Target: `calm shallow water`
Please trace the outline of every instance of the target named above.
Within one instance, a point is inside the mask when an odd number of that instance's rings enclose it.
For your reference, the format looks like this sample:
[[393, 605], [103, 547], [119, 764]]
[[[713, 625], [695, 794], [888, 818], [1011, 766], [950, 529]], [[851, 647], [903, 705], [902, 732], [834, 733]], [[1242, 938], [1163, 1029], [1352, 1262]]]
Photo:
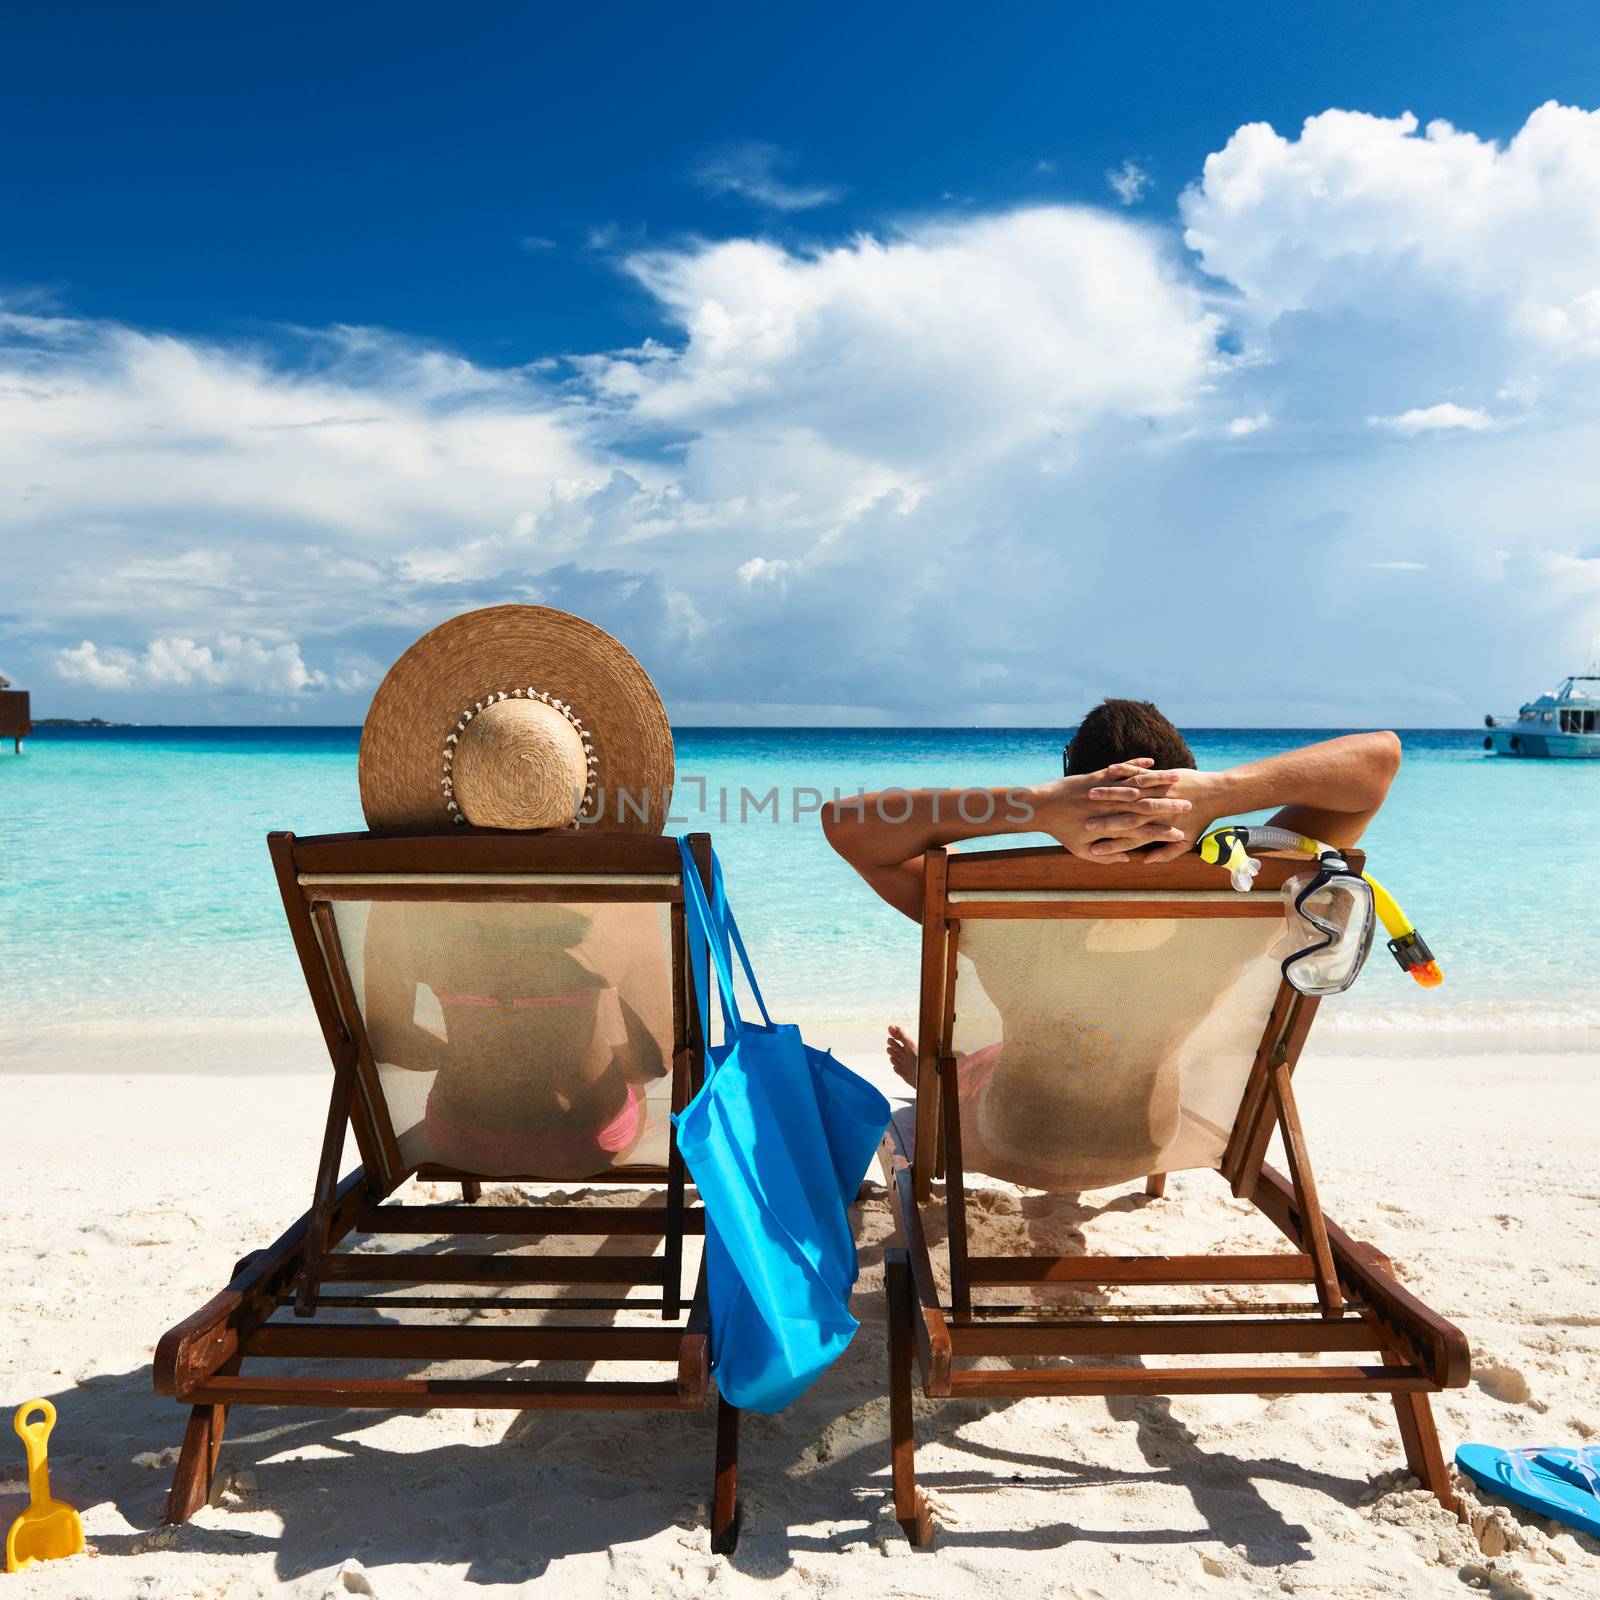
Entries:
[[[263, 835], [277, 827], [303, 834], [361, 828], [355, 773], [357, 729], [151, 729], [43, 730], [20, 759], [0, 752], [0, 1013], [11, 1024], [82, 1018], [282, 1015], [307, 1006], [270, 870]], [[1373, 870], [1395, 891], [1440, 956], [1448, 984], [1428, 994], [1408, 983], [1380, 947], [1355, 990], [1324, 1008], [1346, 1023], [1498, 1028], [1593, 1023], [1600, 957], [1599, 876], [1592, 844], [1600, 764], [1489, 759], [1476, 732], [1408, 731], [1405, 763], [1389, 803], [1365, 840]], [[917, 930], [878, 902], [830, 852], [813, 815], [792, 821], [792, 790], [1029, 782], [1059, 772], [1061, 735], [1051, 730], [682, 730], [678, 735], [677, 831], [711, 830], [770, 1001], [787, 1015], [851, 1023], [914, 1015]], [[1322, 736], [1326, 731], [1212, 730], [1189, 733], [1202, 766], [1228, 766]], [[740, 815], [741, 789], [759, 797], [776, 787], [784, 812]]]

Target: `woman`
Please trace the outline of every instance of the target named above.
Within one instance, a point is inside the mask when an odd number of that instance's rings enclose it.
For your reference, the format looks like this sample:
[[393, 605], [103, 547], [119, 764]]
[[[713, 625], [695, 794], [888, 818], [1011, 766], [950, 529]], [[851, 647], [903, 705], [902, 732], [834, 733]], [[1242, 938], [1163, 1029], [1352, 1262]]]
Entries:
[[[371, 901], [360, 939], [362, 1007], [372, 1052], [408, 1157], [486, 1176], [597, 1177], [613, 1167], [663, 1162], [673, 1027], [667, 905], [543, 900], [461, 901], [430, 885], [422, 897]], [[373, 829], [552, 830], [588, 823], [613, 831], [660, 832], [670, 800], [673, 742], [663, 706], [642, 667], [616, 640], [581, 619], [539, 606], [500, 606], [453, 618], [409, 648], [379, 686], [363, 732], [359, 769], [363, 806]]]

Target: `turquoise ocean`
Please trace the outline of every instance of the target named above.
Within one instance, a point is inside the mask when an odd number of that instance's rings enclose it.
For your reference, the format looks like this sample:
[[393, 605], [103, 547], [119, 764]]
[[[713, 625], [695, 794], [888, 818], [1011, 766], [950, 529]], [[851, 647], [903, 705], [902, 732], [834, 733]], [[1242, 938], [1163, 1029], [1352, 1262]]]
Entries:
[[[269, 866], [263, 835], [275, 828], [303, 834], [359, 829], [355, 728], [144, 728], [40, 730], [20, 757], [0, 751], [0, 1024], [33, 1026], [82, 1021], [281, 1018], [307, 1007]], [[1323, 1008], [1339, 1030], [1447, 1030], [1490, 1047], [1508, 1031], [1563, 1034], [1600, 1021], [1595, 982], [1600, 969], [1600, 864], [1594, 851], [1600, 764], [1520, 761], [1486, 756], [1479, 732], [1448, 730], [1403, 733], [1407, 757], [1388, 804], [1365, 839], [1372, 868], [1397, 895], [1438, 954], [1448, 980], [1437, 992], [1417, 990], [1379, 947], [1354, 991]], [[879, 903], [828, 849], [804, 791], [849, 793], [864, 787], [1028, 783], [1060, 772], [1061, 734], [1055, 730], [840, 729], [679, 729], [675, 831], [710, 830], [726, 866], [731, 894], [774, 1009], [827, 1031], [915, 1017], [916, 929]], [[1191, 731], [1201, 766], [1224, 767], [1328, 735], [1328, 730]], [[780, 812], [756, 804], [776, 789]]]

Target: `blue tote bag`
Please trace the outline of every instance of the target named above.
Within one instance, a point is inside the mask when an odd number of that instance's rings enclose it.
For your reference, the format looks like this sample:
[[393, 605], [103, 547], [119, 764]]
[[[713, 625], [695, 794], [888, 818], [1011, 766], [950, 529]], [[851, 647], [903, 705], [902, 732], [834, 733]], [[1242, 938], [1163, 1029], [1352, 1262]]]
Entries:
[[[709, 902], [686, 840], [680, 841], [687, 928], [698, 1005], [706, 1009], [708, 976], [714, 975], [724, 1022], [722, 1044], [708, 1047], [704, 1085], [676, 1119], [677, 1143], [705, 1208], [707, 1285], [713, 1370], [724, 1398], [740, 1408], [771, 1415], [791, 1403], [845, 1350], [858, 1326], [848, 1307], [858, 1264], [847, 1212], [890, 1117], [886, 1097], [828, 1053], [806, 1046], [796, 1026], [772, 1024], [726, 898], [719, 864], [713, 863], [713, 894]], [[740, 1017], [731, 967], [736, 950], [763, 1020], [758, 1025]], [[711, 1018], [701, 1015], [707, 1039]]]

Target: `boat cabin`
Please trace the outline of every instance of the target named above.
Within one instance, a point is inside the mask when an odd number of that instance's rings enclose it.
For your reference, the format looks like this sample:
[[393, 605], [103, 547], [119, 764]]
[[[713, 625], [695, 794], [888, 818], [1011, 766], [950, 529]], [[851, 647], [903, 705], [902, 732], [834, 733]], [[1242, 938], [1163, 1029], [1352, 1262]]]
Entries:
[[1488, 716], [1485, 721], [1489, 731], [1483, 744], [1492, 753], [1526, 757], [1600, 759], [1600, 673], [1568, 676], [1552, 691], [1522, 706], [1516, 718]]

